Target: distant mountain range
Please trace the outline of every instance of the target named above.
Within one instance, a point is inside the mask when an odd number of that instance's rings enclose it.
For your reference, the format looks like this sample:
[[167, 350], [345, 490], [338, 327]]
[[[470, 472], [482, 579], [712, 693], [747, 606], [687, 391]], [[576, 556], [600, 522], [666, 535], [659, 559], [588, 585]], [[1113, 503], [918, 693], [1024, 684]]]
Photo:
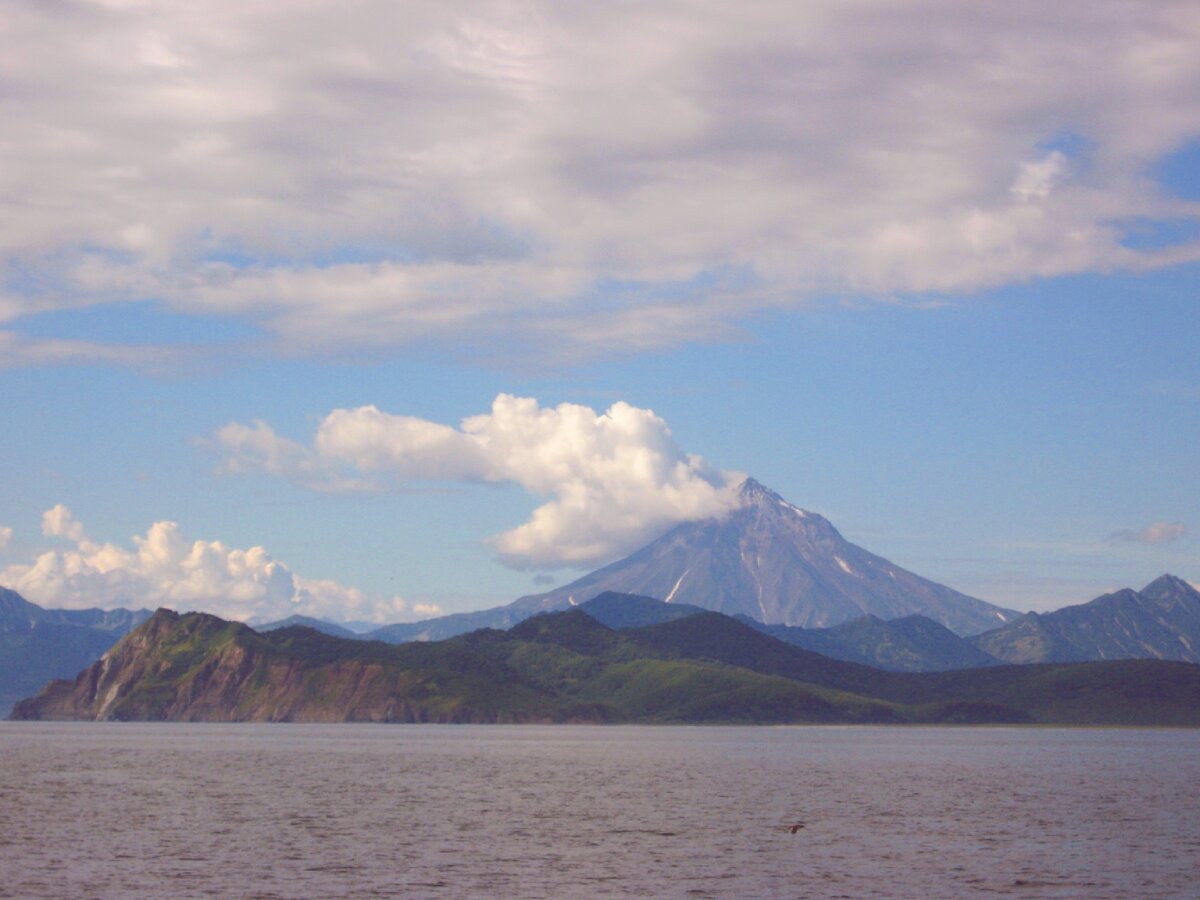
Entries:
[[[1124, 590], [1051, 613], [1022, 615], [961, 594], [913, 574], [846, 541], [824, 517], [797, 508], [751, 478], [741, 486], [737, 506], [723, 517], [679, 525], [633, 554], [556, 590], [522, 598], [502, 607], [408, 624], [392, 624], [357, 634], [340, 625], [299, 616], [257, 627], [262, 632], [304, 625], [334, 637], [391, 643], [440, 640], [484, 628], [508, 629], [538, 614], [583, 606], [601, 623], [616, 630], [650, 626], [711, 610], [739, 618], [744, 625], [789, 644], [839, 660], [900, 672], [943, 671], [1022, 663], [1144, 658], [1200, 662], [1200, 593], [1184, 580], [1166, 574], [1139, 591]], [[69, 678], [100, 657], [122, 635], [151, 616], [148, 611], [45, 610], [0, 587], [0, 714], [53, 678]]]
[[888, 621], [871, 615], [825, 629], [807, 629], [783, 625], [766, 626], [739, 615], [740, 621], [778, 639], [833, 658], [856, 662], [889, 670], [916, 672], [942, 671], [998, 665], [1003, 662], [933, 620], [919, 615], [911, 615]]
[[146, 610], [48, 610], [27, 601], [14, 591], [0, 587], [0, 716], [4, 716], [17, 700], [32, 695], [51, 679], [71, 677], [96, 660], [124, 634], [149, 618], [152, 612]]
[[[833, 658], [895, 671], [930, 672], [1013, 664], [1131, 659], [1160, 659], [1200, 663], [1200, 592], [1185, 580], [1165, 574], [1138, 592], [1127, 589], [1049, 613], [1027, 613], [1008, 625], [964, 639], [928, 617], [912, 615], [886, 621], [870, 615], [826, 629], [764, 624], [744, 615], [737, 617], [743, 624], [790, 644]], [[656, 605], [649, 598], [607, 594], [581, 605], [591, 614], [598, 603], [617, 608], [623, 603], [636, 610], [638, 625], [679, 617], [672, 604], [656, 604], [672, 614], [655, 613]], [[613, 628], [624, 627], [613, 613], [596, 617]]]
[[[914, 614], [887, 621], [870, 615], [828, 628], [767, 625], [744, 615], [736, 617], [742, 624], [784, 642], [830, 658], [898, 672], [935, 672], [1015, 664], [1141, 658], [1200, 662], [1200, 592], [1183, 580], [1166, 574], [1139, 591], [1124, 590], [1051, 613], [1023, 615], [1003, 627], [965, 639], [931, 619]], [[110, 648], [122, 634], [151, 615], [147, 611], [45, 610], [9, 591], [0, 588], [0, 714], [19, 699], [30, 696], [51, 679], [70, 678]], [[664, 623], [706, 612], [701, 607], [608, 591], [580, 604], [579, 608], [606, 626], [619, 631]], [[388, 632], [410, 626], [388, 626], [363, 635], [321, 620], [298, 616], [257, 627], [262, 632], [302, 625], [342, 639], [399, 642]]]
[[1006, 625], [972, 638], [972, 643], [993, 657], [1012, 663], [1057, 662], [1106, 659], [1153, 658], [1200, 662], [1200, 591], [1176, 576], [1164, 575], [1139, 591], [1126, 589], [1099, 597], [1086, 604], [1066, 607], [1050, 613], [1029, 613]]
[[[896, 671], [944, 671], [1012, 663], [1055, 662], [1147, 658], [1200, 662], [1200, 591], [1179, 577], [1164, 574], [1139, 592], [1127, 589], [1050, 613], [1028, 613], [1003, 626], [965, 639], [929, 617], [914, 614], [886, 620], [871, 614], [827, 628], [768, 625], [742, 613], [735, 616], [743, 623], [783, 641], [834, 658]], [[660, 622], [704, 611], [700, 606], [673, 602], [668, 604], [643, 596], [606, 591], [580, 605], [606, 625], [617, 629]], [[331, 635], [398, 643], [414, 639], [412, 629], [426, 629], [421, 638], [436, 639], [443, 630], [454, 634], [491, 610], [422, 623], [387, 626], [358, 635], [332, 623], [298, 616], [257, 629], [266, 630], [289, 624], [304, 624]]]
[[312, 617], [299, 615], [293, 615], [284, 619], [260, 624], [252, 624], [252, 628], [260, 633], [264, 633], [294, 626], [301, 626], [308, 627], [327, 635], [349, 639], [358, 639], [365, 636], [338, 624]]
[[[920, 616], [908, 616], [888, 622], [869, 616], [827, 629], [807, 629], [793, 626], [767, 625], [740, 614], [736, 620], [753, 629], [781, 641], [830, 658], [857, 663], [891, 671], [928, 672], [998, 665], [1003, 663], [937, 623]], [[680, 604], [668, 604], [647, 597], [607, 592], [581, 604], [577, 607], [608, 627], [618, 631], [658, 624], [705, 612], [702, 608]]]
[[[1200, 665], [1149, 660], [996, 667], [932, 674], [892, 673], [826, 657], [777, 640], [723, 614], [705, 611], [659, 623], [615, 631], [579, 608], [530, 618], [507, 631], [483, 630], [443, 641], [391, 645], [332, 637], [298, 625], [263, 633], [204, 614], [160, 610], [72, 681], [53, 681], [36, 697], [16, 704], [14, 718], [196, 721], [397, 722], [731, 722], [1034, 723], [1200, 725]], [[603, 614], [627, 616], [636, 605], [611, 602]]]

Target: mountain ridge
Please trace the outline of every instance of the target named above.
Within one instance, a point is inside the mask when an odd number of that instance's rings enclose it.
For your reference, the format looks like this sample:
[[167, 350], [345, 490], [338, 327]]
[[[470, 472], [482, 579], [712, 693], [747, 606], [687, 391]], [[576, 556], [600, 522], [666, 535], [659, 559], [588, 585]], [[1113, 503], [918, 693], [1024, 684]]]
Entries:
[[793, 626], [764, 625], [746, 617], [736, 617], [747, 625], [786, 642], [835, 658], [862, 663], [893, 671], [927, 672], [1000, 665], [1001, 661], [929, 618], [914, 614], [892, 620], [884, 620], [874, 616], [867, 616], [824, 629], [807, 629]]
[[71, 681], [55, 681], [14, 708], [13, 718], [148, 721], [445, 722], [950, 723], [1200, 724], [1200, 665], [1152, 660], [999, 667], [920, 675], [890, 672], [827, 658], [786, 644], [719, 613], [705, 612], [623, 632], [614, 632], [579, 608], [532, 617], [508, 633], [486, 629], [443, 641], [396, 645], [331, 637], [299, 625], [264, 633], [205, 614], [159, 611]]
[[1105, 659], [1154, 658], [1200, 663], [1200, 592], [1183, 579], [1167, 574], [1156, 579], [1139, 591], [1127, 588], [1100, 596], [1086, 603], [1064, 607], [1048, 613], [1029, 613], [1006, 625], [971, 638], [972, 643], [989, 654], [1009, 663], [1064, 662]]
[[111, 610], [90, 609], [80, 610], [45, 609], [27, 600], [11, 589], [0, 587], [0, 715], [5, 715], [15, 702], [35, 691], [51, 679], [71, 677], [97, 659], [123, 635], [150, 617], [150, 610]]

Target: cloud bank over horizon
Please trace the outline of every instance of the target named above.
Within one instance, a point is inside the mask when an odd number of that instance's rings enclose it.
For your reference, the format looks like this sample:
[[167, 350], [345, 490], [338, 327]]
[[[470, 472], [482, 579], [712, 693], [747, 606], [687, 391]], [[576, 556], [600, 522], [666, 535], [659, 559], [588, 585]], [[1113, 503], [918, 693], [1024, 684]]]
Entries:
[[[0, 365], [55, 365], [73, 361], [152, 367], [163, 363], [161, 348], [61, 334], [55, 327], [80, 310], [149, 303], [158, 313], [233, 321], [257, 331], [246, 347], [290, 355], [388, 354], [421, 343], [515, 365], [547, 365], [728, 337], [748, 318], [835, 298], [928, 299], [1065, 274], [1147, 269], [1200, 259], [1200, 202], [1172, 195], [1155, 177], [1157, 165], [1200, 139], [1200, 10], [1190, 2], [1057, 4], [864, 3], [569, 5], [542, 2], [287, 4], [11, 0], [0, 35], [0, 197], [12, 214], [0, 218]], [[1187, 227], [1174, 241], [1140, 239], [1158, 225]]]
[[143, 536], [133, 536], [133, 548], [93, 541], [67, 506], [60, 504], [43, 513], [42, 532], [46, 537], [66, 540], [70, 547], [46, 550], [29, 564], [12, 564], [0, 570], [0, 583], [45, 608], [170, 608], [180, 611], [197, 610], [240, 621], [255, 620], [263, 622], [299, 615], [346, 621], [398, 622], [440, 615], [443, 610], [432, 604], [411, 604], [399, 597], [375, 597], [332, 581], [301, 578], [259, 546], [246, 549], [229, 548], [219, 541], [185, 540], [176, 522], [158, 521]]
[[720, 515], [732, 507], [744, 473], [719, 470], [677, 446], [665, 421], [651, 411], [618, 401], [601, 414], [586, 406], [568, 403], [542, 408], [535, 399], [500, 394], [488, 413], [466, 417], [458, 428], [418, 418], [383, 412], [374, 406], [332, 410], [319, 424], [311, 448], [280, 436], [266, 422], [228, 423], [214, 437], [226, 456], [221, 469], [228, 474], [258, 472], [284, 477], [313, 490], [387, 490], [413, 482], [512, 483], [549, 500], [534, 510], [529, 521], [489, 539], [501, 562], [515, 569], [579, 568], [605, 563], [634, 550], [678, 522]]

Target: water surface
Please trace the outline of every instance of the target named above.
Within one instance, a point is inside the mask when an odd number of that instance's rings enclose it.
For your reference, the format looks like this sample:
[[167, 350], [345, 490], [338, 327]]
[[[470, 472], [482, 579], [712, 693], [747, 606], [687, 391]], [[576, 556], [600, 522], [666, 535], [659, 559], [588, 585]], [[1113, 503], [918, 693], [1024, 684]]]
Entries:
[[3, 723], [0, 727], [0, 897], [550, 897], [950, 897], [976, 895], [1069, 897], [1196, 896], [1200, 849], [1200, 731], [1017, 728], [445, 726]]

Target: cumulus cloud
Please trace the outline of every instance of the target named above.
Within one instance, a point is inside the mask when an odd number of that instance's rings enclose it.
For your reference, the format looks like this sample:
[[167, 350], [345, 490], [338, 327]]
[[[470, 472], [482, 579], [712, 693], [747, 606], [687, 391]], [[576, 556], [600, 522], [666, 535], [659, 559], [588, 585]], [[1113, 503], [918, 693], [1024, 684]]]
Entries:
[[473, 351], [500, 345], [517, 360], [537, 346], [542, 363], [724, 337], [747, 313], [805, 304], [820, 296], [958, 293], [1046, 275], [1163, 265], [1200, 257], [1196, 242], [1149, 250], [1124, 245], [1125, 228], [1151, 221], [1200, 219], [1197, 204], [1166, 197], [1149, 176], [1156, 162], [1200, 136], [1200, 14], [1192, 2], [1066, 4], [921, 2], [694, 4], [582, 4], [366, 0], [356, 4], [113, 3], [10, 0], [0, 35], [0, 74], [6, 86], [0, 123], [0, 196], [14, 214], [0, 217], [0, 322], [9, 323], [10, 364], [50, 364], [74, 357], [136, 363], [143, 351], [19, 335], [22, 320], [49, 310], [150, 300], [169, 310], [249, 320], [285, 353], [385, 351], [419, 340]]
[[1152, 545], [1171, 543], [1185, 535], [1187, 530], [1183, 523], [1155, 522], [1138, 531], [1130, 530], [1119, 531], [1113, 534], [1114, 539], [1122, 541]]
[[43, 513], [42, 526], [43, 535], [50, 536], [64, 537], [78, 544], [86, 542], [84, 527], [75, 519], [69, 508], [61, 503]]
[[513, 483], [550, 500], [534, 510], [529, 521], [490, 539], [501, 560], [516, 569], [594, 565], [631, 551], [675, 523], [719, 515], [735, 501], [735, 489], [744, 476], [715, 469], [699, 457], [687, 454], [676, 444], [665, 421], [650, 411], [620, 401], [601, 414], [586, 406], [568, 403], [542, 408], [536, 400], [500, 394], [489, 412], [464, 419], [458, 427], [384, 412], [373, 406], [334, 410], [320, 422], [311, 448], [277, 436], [265, 423], [226, 425], [215, 436], [228, 454], [223, 469], [236, 472], [259, 471], [288, 477], [307, 486], [326, 489], [372, 487], [383, 489], [414, 481]]
[[6, 549], [10, 542], [13, 534], [13, 528], [6, 526], [0, 526], [0, 550]]
[[65, 540], [71, 546], [47, 550], [30, 563], [10, 565], [0, 571], [0, 583], [42, 606], [58, 608], [154, 608], [163, 606], [179, 610], [200, 610], [239, 620], [271, 620], [297, 614], [341, 620], [392, 622], [440, 614], [440, 608], [425, 604], [411, 605], [399, 597], [378, 597], [332, 581], [301, 578], [259, 546], [246, 549], [231, 548], [218, 541], [186, 540], [176, 522], [156, 521], [144, 535], [132, 537], [133, 547], [93, 541], [68, 507], [60, 504], [43, 514], [43, 534]]

